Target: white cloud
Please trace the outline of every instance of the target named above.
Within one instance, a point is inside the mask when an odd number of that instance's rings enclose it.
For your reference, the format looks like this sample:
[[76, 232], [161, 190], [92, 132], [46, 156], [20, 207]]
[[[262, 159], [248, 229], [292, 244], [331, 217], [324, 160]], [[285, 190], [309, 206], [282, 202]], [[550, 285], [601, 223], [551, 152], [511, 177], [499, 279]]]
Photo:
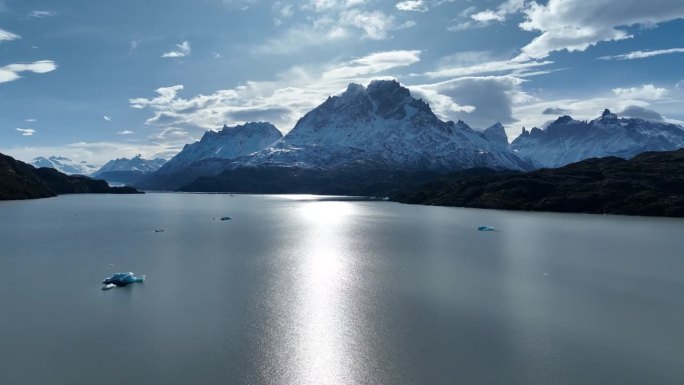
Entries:
[[460, 12], [459, 17], [456, 19], [461, 21], [457, 24], [448, 28], [451, 31], [459, 31], [476, 28], [482, 28], [487, 26], [494, 22], [504, 22], [509, 15], [519, 12], [524, 9], [526, 0], [507, 0], [499, 5], [496, 9], [488, 9], [478, 12], [477, 7], [473, 6], [467, 8]]
[[662, 99], [670, 92], [666, 89], [657, 87], [652, 84], [647, 84], [639, 87], [625, 88], [614, 88], [612, 91], [614, 94], [622, 98], [629, 99], [654, 100], [658, 100]]
[[359, 76], [371, 74], [376, 74], [386, 70], [407, 66], [416, 63], [420, 61], [420, 50], [399, 50], [397, 51], [388, 51], [375, 53], [341, 64], [333, 69], [327, 71], [322, 74], [322, 78], [353, 79]]
[[28, 128], [29, 129], [20, 128], [16, 128], [16, 131], [21, 132], [21, 135], [24, 136], [32, 136], [37, 132], [35, 131], [37, 130]]
[[519, 26], [525, 31], [538, 31], [542, 33], [521, 49], [525, 56], [535, 58], [544, 58], [552, 52], [561, 50], [574, 51], [582, 51], [600, 42], [628, 39], [633, 36], [625, 30], [619, 28], [637, 25], [655, 26], [659, 23], [684, 18], [684, 0], [656, 0], [648, 2], [641, 0], [550, 0], [544, 6], [534, 2], [524, 10], [527, 19]]
[[644, 107], [631, 105], [616, 114], [627, 117], [644, 119], [654, 121], [665, 121], [662, 115], [656, 111]]
[[106, 115], [102, 117], [104, 118], [103, 119], [106, 121], [110, 121], [112, 120], [111, 117], [110, 117]]
[[432, 84], [412, 86], [411, 90], [427, 99], [435, 112], [444, 119], [455, 120], [461, 119], [473, 127], [480, 128], [485, 128], [497, 122], [509, 124], [516, 121], [513, 112], [513, 106], [527, 102], [531, 97], [520, 88], [525, 80], [512, 76], [504, 76], [462, 77]]
[[403, 11], [426, 12], [428, 8], [423, 0], [408, 0], [406, 1], [401, 1], [396, 4], [396, 9]]
[[21, 78], [20, 73], [23, 72], [31, 72], [41, 74], [53, 71], [57, 68], [56, 64], [50, 60], [44, 60], [42, 61], [38, 61], [31, 63], [25, 63], [11, 64], [0, 68], [0, 83], [13, 81]]
[[218, 59], [219, 59], [223, 56], [219, 53], [217, 52], [212, 52], [212, 54], [213, 58]]
[[153, 98], [136, 98], [130, 100], [131, 107], [139, 109], [145, 108], [153, 111], [153, 116], [147, 120], [146, 124], [163, 128], [200, 129], [218, 129], [224, 124], [234, 124], [258, 120], [270, 121], [284, 131], [289, 130], [300, 117], [323, 101], [330, 95], [343, 91], [349, 82], [368, 83], [371, 79], [393, 77], [382, 75], [389, 71], [408, 66], [418, 61], [420, 51], [389, 51], [379, 52], [344, 62], [311, 67], [295, 67], [277, 75], [274, 81], [249, 81], [232, 89], [220, 90], [208, 95], [198, 95], [189, 99], [179, 98], [178, 93], [183, 89], [182, 85], [157, 89], [158, 96]]
[[56, 12], [48, 10], [34, 10], [29, 13], [28, 16], [34, 18], [42, 18], [56, 16], [57, 14]]
[[444, 66], [436, 70], [425, 73], [425, 75], [431, 78], [437, 78], [454, 77], [496, 73], [515, 71], [524, 71], [530, 69], [554, 63], [550, 61], [539, 61], [529, 60], [513, 59], [507, 60], [489, 61], [475, 64], [471, 63], [467, 65], [459, 66]]
[[[379, 10], [368, 10], [365, 6], [366, 1], [360, 0], [334, 1], [330, 0], [314, 0], [299, 8], [306, 16], [296, 20], [306, 20], [306, 22], [299, 21], [274, 37], [253, 48], [253, 52], [259, 54], [294, 54], [306, 48], [327, 45], [348, 39], [357, 38], [376, 40], [382, 40], [392, 38], [390, 32], [415, 26], [415, 22], [408, 20], [400, 23], [394, 15], [389, 15]], [[288, 18], [282, 17], [283, 8], [280, 2], [279, 6], [272, 8], [275, 14], [275, 24], [280, 27]]]
[[340, 21], [342, 24], [352, 26], [364, 31], [363, 37], [375, 40], [387, 39], [389, 31], [398, 29], [393, 16], [389, 16], [380, 11], [372, 11], [370, 12], [353, 9], [341, 13], [340, 17]]
[[189, 41], [184, 41], [175, 45], [178, 50], [163, 53], [161, 57], [164, 58], [178, 58], [185, 57], [191, 54], [191, 47]]
[[505, 21], [505, 15], [502, 15], [490, 10], [487, 10], [470, 15], [471, 19], [472, 19], [478, 22], [485, 22], [497, 21], [501, 22]]
[[122, 135], [129, 135], [134, 134], [134, 131], [126, 130], [121, 131], [117, 132], [117, 134]]
[[37, 120], [38, 119], [29, 118], [24, 120], [26, 121], [24, 122], [36, 122]]
[[634, 51], [624, 54], [617, 55], [613, 56], [604, 56], [598, 58], [604, 60], [630, 60], [646, 58], [662, 55], [678, 53], [684, 53], [684, 48], [673, 48], [671, 49], [658, 50], [648, 51]]
[[0, 30], [0, 42], [5, 41], [10, 41], [15, 40], [20, 38], [20, 36], [11, 32], [1, 29]]

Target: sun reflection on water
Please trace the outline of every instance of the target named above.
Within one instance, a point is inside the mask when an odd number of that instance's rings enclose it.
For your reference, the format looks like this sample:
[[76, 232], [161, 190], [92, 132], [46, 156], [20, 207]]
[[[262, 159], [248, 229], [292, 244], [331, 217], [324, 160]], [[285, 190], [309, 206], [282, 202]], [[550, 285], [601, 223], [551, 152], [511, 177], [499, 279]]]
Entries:
[[297, 370], [297, 383], [308, 384], [331, 384], [350, 383], [351, 367], [354, 357], [348, 346], [346, 336], [353, 327], [353, 320], [348, 313], [347, 308], [351, 300], [348, 285], [351, 273], [346, 254], [349, 249], [345, 235], [350, 216], [354, 215], [355, 206], [347, 202], [307, 202], [299, 210], [300, 217], [308, 223], [310, 230], [302, 245], [301, 279], [298, 283], [296, 290], [301, 301], [297, 316], [297, 324], [302, 327], [300, 338], [297, 344], [300, 366]]

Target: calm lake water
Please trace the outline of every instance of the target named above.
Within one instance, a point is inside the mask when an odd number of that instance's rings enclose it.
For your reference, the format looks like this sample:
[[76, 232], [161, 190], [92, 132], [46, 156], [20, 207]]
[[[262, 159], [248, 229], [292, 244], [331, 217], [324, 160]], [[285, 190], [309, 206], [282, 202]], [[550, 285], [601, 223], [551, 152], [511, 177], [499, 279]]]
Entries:
[[[446, 384], [684, 384], [684, 221], [675, 219], [528, 213], [402, 205], [388, 202], [330, 201], [311, 196], [281, 196], [151, 194], [130, 196], [76, 195], [22, 202], [0, 202], [0, 385], [63, 384]], [[101, 292], [100, 280], [120, 270], [148, 275], [145, 283]], [[497, 227], [497, 232], [477, 232], [480, 223]], [[230, 221], [214, 220], [229, 215]]]

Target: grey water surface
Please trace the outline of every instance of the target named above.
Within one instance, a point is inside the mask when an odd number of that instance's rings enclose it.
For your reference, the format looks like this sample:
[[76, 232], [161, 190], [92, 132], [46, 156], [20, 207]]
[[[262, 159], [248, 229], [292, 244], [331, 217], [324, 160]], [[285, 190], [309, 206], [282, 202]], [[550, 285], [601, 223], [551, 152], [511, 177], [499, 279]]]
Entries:
[[[513, 212], [403, 205], [389, 202], [318, 199], [314, 196], [281, 196], [174, 194], [76, 195], [29, 201], [0, 202], [0, 385], [59, 384], [426, 384], [683, 384], [684, 378], [684, 219]], [[101, 279], [119, 271], [147, 274], [147, 282], [101, 292]], [[478, 224], [496, 227], [494, 232], [477, 232]]]

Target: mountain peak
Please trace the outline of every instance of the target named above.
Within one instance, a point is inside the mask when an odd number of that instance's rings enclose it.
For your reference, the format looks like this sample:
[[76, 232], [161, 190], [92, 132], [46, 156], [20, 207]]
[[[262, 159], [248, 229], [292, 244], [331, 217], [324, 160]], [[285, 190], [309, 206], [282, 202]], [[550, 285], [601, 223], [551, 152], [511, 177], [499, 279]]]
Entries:
[[616, 114], [612, 113], [611, 112], [609, 109], [605, 109], [602, 114], [600, 120], [603, 121], [607, 121], [611, 122], [613, 121], [617, 121], [618, 118]]
[[571, 122], [574, 120], [571, 116], [567, 115], [563, 115], [557, 119], [552, 123], [553, 125], [558, 124], [566, 124]]
[[346, 90], [343, 94], [344, 95], [355, 95], [363, 93], [365, 91], [365, 87], [363, 85], [354, 83], [349, 83], [349, 84]]
[[498, 122], [483, 131], [483, 133], [487, 138], [496, 143], [506, 146], [508, 145], [508, 138], [505, 130], [503, 126], [500, 122]]

